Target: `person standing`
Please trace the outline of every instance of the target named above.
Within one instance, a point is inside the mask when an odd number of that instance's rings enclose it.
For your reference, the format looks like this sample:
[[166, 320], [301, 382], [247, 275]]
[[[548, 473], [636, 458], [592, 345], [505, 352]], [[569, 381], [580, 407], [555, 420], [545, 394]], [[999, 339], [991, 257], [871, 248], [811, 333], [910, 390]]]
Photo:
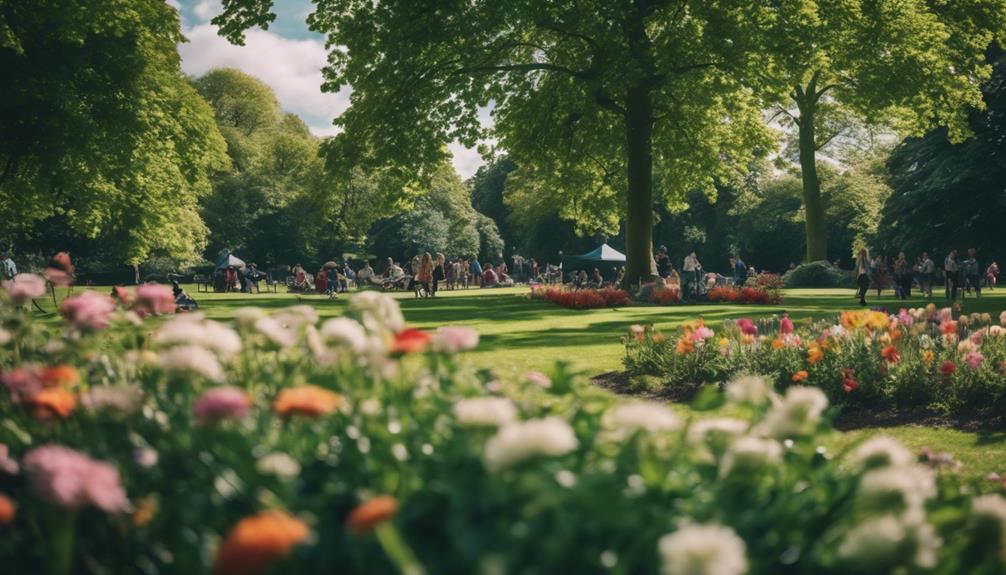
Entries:
[[997, 281], [999, 273], [999, 269], [997, 263], [993, 260], [986, 270], [985, 274], [986, 276], [986, 284], [989, 290], [994, 290], [995, 286], [997, 285]]
[[898, 299], [906, 299], [909, 297], [911, 284], [911, 275], [908, 261], [903, 250], [898, 255], [893, 265], [893, 269], [895, 286], [895, 294]]
[[733, 259], [733, 268], [734, 282], [736, 286], [741, 287], [745, 285], [748, 274], [748, 268], [739, 255], [737, 257]]
[[684, 259], [683, 264], [681, 282], [681, 294], [683, 298], [693, 295], [697, 296], [699, 291], [699, 286], [701, 269], [701, 265], [694, 250]]
[[3, 279], [13, 279], [17, 274], [17, 267], [15, 263], [8, 253], [4, 253], [0, 258], [2, 258], [2, 265]]
[[671, 264], [666, 246], [662, 245], [658, 249], [656, 257], [656, 266], [658, 274], [661, 278], [666, 278], [671, 268]]
[[957, 250], [951, 250], [945, 259], [944, 265], [945, 283], [945, 287], [946, 297], [951, 300], [956, 300], [958, 287], [959, 268], [957, 260]]
[[433, 260], [429, 252], [423, 254], [418, 266], [418, 271], [415, 278], [417, 283], [416, 288], [416, 292], [417, 298], [420, 294], [420, 288], [424, 289], [427, 297], [431, 295], [433, 276]]
[[530, 268], [531, 278], [533, 281], [537, 281], [539, 272], [539, 268], [538, 263], [535, 258], [530, 258]]
[[933, 276], [935, 272], [935, 264], [929, 256], [927, 252], [923, 252], [921, 257], [920, 266], [920, 289], [926, 297], [932, 297], [932, 290]]
[[976, 257], [976, 248], [968, 248], [968, 259], [963, 262], [963, 269], [967, 284], [966, 289], [974, 288], [976, 297], [981, 298], [981, 272], [980, 265]]
[[432, 274], [433, 279], [431, 297], [435, 297], [438, 290], [440, 282], [445, 281], [446, 277], [445, 267], [446, 263], [446, 259], [443, 253], [437, 253]]
[[477, 257], [473, 257], [471, 260], [471, 264], [470, 266], [472, 279], [475, 286], [477, 287], [482, 285], [483, 277], [483, 270], [482, 266]]
[[858, 289], [857, 292], [860, 306], [866, 306], [867, 304], [865, 297], [870, 285], [870, 275], [871, 265], [867, 250], [865, 248], [861, 248], [856, 258], [854, 266], [856, 277], [856, 281]]

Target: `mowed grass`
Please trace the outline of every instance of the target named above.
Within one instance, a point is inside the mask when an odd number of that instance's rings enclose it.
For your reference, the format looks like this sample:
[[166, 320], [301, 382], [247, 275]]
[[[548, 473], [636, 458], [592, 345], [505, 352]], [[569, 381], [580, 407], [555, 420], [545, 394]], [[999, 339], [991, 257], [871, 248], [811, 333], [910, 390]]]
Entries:
[[[716, 329], [727, 318], [756, 317], [788, 312], [794, 320], [835, 317], [840, 311], [857, 308], [853, 290], [843, 289], [785, 290], [783, 304], [774, 306], [714, 305], [651, 306], [634, 305], [623, 308], [591, 310], [567, 310], [546, 302], [529, 300], [527, 287], [443, 291], [433, 299], [415, 299], [411, 293], [394, 293], [410, 325], [426, 329], [447, 325], [466, 325], [478, 330], [481, 335], [481, 344], [467, 356], [476, 366], [490, 368], [506, 375], [534, 369], [547, 371], [557, 360], [565, 361], [588, 376], [621, 369], [623, 347], [620, 339], [632, 324], [650, 324], [667, 331], [675, 329], [680, 323], [700, 317]], [[875, 428], [835, 434], [829, 449], [840, 450], [869, 435], [889, 434], [916, 451], [924, 447], [952, 453], [964, 463], [964, 473], [975, 478], [994, 472], [1006, 472], [1006, 432], [977, 433], [912, 425], [895, 427]], [[285, 293], [231, 294], [196, 293], [194, 286], [185, 286], [209, 318], [228, 321], [238, 308], [251, 305], [273, 310], [297, 304], [312, 305], [323, 318], [341, 315], [348, 304], [345, 294], [333, 300], [321, 295], [302, 295]], [[965, 312], [989, 312], [997, 316], [1006, 306], [1006, 290], [985, 293], [981, 300], [969, 296], [962, 305]], [[869, 306], [883, 306], [895, 312], [899, 307], [925, 305], [929, 301], [915, 296], [906, 302], [896, 300], [890, 292], [877, 299], [874, 291], [868, 299]], [[938, 305], [946, 305], [941, 292], [932, 301]]]

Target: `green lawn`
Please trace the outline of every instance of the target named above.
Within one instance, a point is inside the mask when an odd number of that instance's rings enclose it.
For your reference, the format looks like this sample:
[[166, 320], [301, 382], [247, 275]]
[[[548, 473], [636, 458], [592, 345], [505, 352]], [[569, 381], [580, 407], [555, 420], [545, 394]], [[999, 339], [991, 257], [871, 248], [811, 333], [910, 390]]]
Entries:
[[[480, 332], [482, 339], [478, 350], [469, 355], [477, 366], [492, 368], [504, 373], [547, 368], [556, 360], [565, 360], [588, 375], [621, 369], [622, 346], [620, 338], [633, 323], [652, 323], [662, 329], [671, 329], [681, 322], [702, 316], [713, 327], [725, 318], [752, 317], [786, 311], [796, 320], [812, 317], [833, 317], [841, 310], [853, 308], [856, 302], [852, 290], [836, 289], [786, 290], [784, 304], [777, 306], [699, 305], [661, 307], [645, 306], [583, 311], [567, 310], [549, 303], [529, 300], [527, 287], [485, 290], [476, 289], [444, 292], [435, 299], [416, 300], [411, 294], [397, 293], [407, 320], [416, 327], [429, 328], [450, 324], [471, 326]], [[964, 463], [966, 474], [977, 476], [993, 471], [1006, 471], [1006, 433], [974, 433], [910, 425], [898, 427], [864, 430], [836, 435], [832, 448], [838, 448], [867, 434], [886, 433], [898, 438], [913, 450], [925, 447], [953, 453]], [[194, 286], [185, 286], [210, 318], [228, 320], [237, 308], [250, 305], [271, 309], [302, 303], [313, 305], [323, 317], [340, 315], [347, 304], [345, 295], [333, 301], [324, 296], [287, 294], [218, 294], [196, 293]], [[970, 298], [963, 303], [965, 312], [985, 311], [997, 314], [1006, 307], [1006, 289], [987, 294], [982, 300]], [[889, 295], [868, 299], [871, 306], [884, 306], [893, 310], [905, 305]], [[913, 307], [925, 305], [926, 300], [915, 298], [906, 303]], [[945, 303], [941, 296], [934, 300], [939, 306]]]

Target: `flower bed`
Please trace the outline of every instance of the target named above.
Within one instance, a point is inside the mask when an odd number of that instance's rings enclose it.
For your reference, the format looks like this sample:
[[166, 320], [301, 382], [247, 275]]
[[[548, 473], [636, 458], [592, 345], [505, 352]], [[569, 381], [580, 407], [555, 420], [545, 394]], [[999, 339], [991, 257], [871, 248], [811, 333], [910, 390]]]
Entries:
[[713, 303], [761, 304], [759, 305], [778, 304], [782, 302], [782, 298], [779, 290], [770, 290], [754, 287], [746, 287], [738, 288], [725, 286], [711, 289], [708, 294], [708, 300]]
[[531, 298], [547, 301], [569, 309], [588, 309], [627, 306], [630, 302], [630, 297], [627, 291], [610, 287], [599, 289], [573, 289], [562, 286], [533, 286], [531, 290]]
[[926, 309], [902, 310], [893, 316], [881, 311], [853, 311], [842, 313], [837, 322], [806, 323], [796, 329], [788, 317], [755, 321], [744, 319], [726, 322], [718, 334], [698, 321], [684, 324], [679, 333], [669, 337], [648, 328], [636, 326], [626, 339], [625, 367], [632, 373], [659, 376], [670, 386], [694, 386], [708, 382], [721, 382], [741, 373], [761, 373], [771, 378], [780, 389], [795, 383], [820, 387], [835, 404], [874, 409], [897, 407], [926, 407], [945, 412], [1006, 405], [1006, 330], [985, 313], [954, 318], [950, 309], [938, 310], [932, 306]]
[[9, 573], [158, 573], [239, 575], [267, 573], [589, 573], [617, 569], [629, 573], [929, 572], [997, 572], [1002, 566], [1006, 505], [999, 483], [963, 484], [944, 454], [915, 456], [890, 439], [874, 438], [845, 454], [832, 454], [820, 447], [828, 428], [826, 397], [816, 388], [792, 387], [778, 397], [761, 378], [747, 378], [728, 385], [729, 416], [685, 419], [663, 404], [622, 402], [571, 377], [560, 365], [549, 375], [533, 372], [511, 381], [469, 367], [455, 355], [478, 344], [470, 329], [445, 327], [431, 333], [407, 328], [395, 301], [377, 292], [363, 292], [350, 300], [347, 316], [321, 322], [313, 308], [301, 305], [268, 314], [256, 309], [238, 310], [233, 327], [190, 313], [156, 324], [92, 296], [66, 304], [66, 325], [34, 322], [28, 311], [0, 304], [3, 388], [0, 395], [0, 561]]

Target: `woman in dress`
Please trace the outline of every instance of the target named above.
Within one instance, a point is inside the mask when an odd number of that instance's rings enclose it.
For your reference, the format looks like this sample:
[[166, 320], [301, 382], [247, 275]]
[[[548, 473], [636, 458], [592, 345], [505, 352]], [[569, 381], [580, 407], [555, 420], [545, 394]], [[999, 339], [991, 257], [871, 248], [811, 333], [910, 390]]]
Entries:
[[419, 297], [421, 295], [419, 290], [422, 288], [426, 297], [431, 296], [431, 285], [433, 278], [433, 261], [429, 252], [425, 252], [419, 262], [418, 269], [416, 276], [416, 296]]

